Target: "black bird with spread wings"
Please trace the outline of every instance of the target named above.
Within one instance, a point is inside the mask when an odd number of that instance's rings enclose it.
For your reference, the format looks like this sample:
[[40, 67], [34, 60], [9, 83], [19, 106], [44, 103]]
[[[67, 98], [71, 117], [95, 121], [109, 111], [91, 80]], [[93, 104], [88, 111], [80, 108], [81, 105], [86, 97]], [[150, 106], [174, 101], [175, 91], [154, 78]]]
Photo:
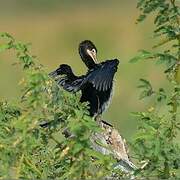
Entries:
[[80, 102], [89, 102], [89, 110], [90, 116], [95, 117], [95, 118], [102, 114], [107, 108], [109, 105], [112, 96], [113, 90], [113, 79], [118, 67], [119, 61], [118, 59], [108, 60], [105, 61], [100, 63], [97, 63], [97, 58], [96, 56], [97, 50], [95, 46], [91, 41], [88, 40], [82, 41], [79, 46], [79, 53], [83, 61], [88, 68], [88, 72], [84, 75], [80, 76], [76, 76], [73, 72], [70, 66], [66, 64], [61, 64], [58, 69], [57, 69], [49, 74], [51, 77], [56, 78], [57, 83], [61, 86], [67, 91], [72, 92], [76, 92], [81, 90], [82, 95], [81, 96]]
[[[79, 46], [79, 53], [83, 61], [88, 68], [88, 72], [84, 75], [80, 76], [76, 76], [73, 72], [70, 66], [66, 64], [62, 64], [54, 71], [49, 74], [49, 75], [56, 80], [59, 85], [63, 87], [66, 91], [74, 93], [81, 90], [81, 94], [80, 102], [89, 102], [89, 110], [90, 116], [94, 117], [97, 121], [98, 116], [102, 114], [107, 108], [110, 103], [111, 98], [113, 93], [113, 79], [118, 67], [119, 61], [118, 59], [108, 60], [97, 64], [97, 60], [96, 56], [97, 50], [94, 44], [90, 40], [86, 40], [81, 42]], [[118, 161], [114, 166], [114, 169], [120, 169], [125, 172], [134, 172], [134, 170], [138, 168], [130, 161], [125, 147], [125, 142], [114, 127], [105, 121], [101, 120], [101, 124], [105, 129], [105, 133], [102, 138], [102, 134], [99, 138], [97, 134], [94, 140], [97, 140], [102, 143], [103, 147], [98, 145], [93, 144], [93, 148], [103, 154], [111, 154], [111, 153], [115, 156]], [[65, 133], [68, 137], [72, 134], [65, 130]], [[104, 149], [104, 147], [108, 147], [110, 145], [111, 148]]]

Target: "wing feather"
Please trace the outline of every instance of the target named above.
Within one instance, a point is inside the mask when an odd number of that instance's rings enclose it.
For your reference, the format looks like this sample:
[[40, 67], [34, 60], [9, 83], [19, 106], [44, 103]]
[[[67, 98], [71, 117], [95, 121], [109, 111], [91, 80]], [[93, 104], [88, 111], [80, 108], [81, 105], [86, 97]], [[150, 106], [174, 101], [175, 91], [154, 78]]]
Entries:
[[88, 72], [81, 85], [81, 86], [87, 83], [92, 83], [95, 88], [99, 91], [105, 91], [109, 89], [112, 85], [113, 80], [115, 72], [117, 71], [117, 67], [119, 63], [120, 62], [116, 59], [114, 60], [108, 60], [98, 65], [96, 69], [93, 69]]
[[69, 92], [74, 92], [74, 93], [80, 90], [83, 79], [82, 77], [77, 78], [77, 79], [72, 81], [70, 80], [69, 79], [66, 75], [65, 77], [62, 77], [57, 80], [57, 84], [61, 86], [64, 89]]
[[67, 91], [72, 92], [76, 92], [84, 88], [87, 83], [91, 83], [96, 90], [99, 91], [106, 91], [111, 88], [115, 72], [117, 71], [117, 67], [119, 63], [119, 60], [115, 59], [113, 60], [108, 60], [99, 64], [97, 64], [96, 68], [90, 70], [86, 75], [80, 76], [76, 76], [76, 79], [71, 79], [66, 76], [61, 77], [57, 79], [56, 80], [57, 84], [61, 86]]

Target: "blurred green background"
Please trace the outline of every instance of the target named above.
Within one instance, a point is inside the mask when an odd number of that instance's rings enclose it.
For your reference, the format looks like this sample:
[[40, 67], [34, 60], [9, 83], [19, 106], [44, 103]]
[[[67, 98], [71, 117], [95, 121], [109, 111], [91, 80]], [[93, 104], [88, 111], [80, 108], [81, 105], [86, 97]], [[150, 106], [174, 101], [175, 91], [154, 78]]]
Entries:
[[[98, 49], [98, 59], [101, 61], [113, 58], [118, 58], [121, 62], [116, 76], [114, 96], [110, 107], [104, 115], [104, 119], [108, 120], [118, 128], [123, 136], [128, 139], [132, 138], [136, 130], [137, 122], [130, 112], [144, 110], [150, 106], [150, 100], [139, 101], [139, 91], [137, 88], [139, 78], [146, 78], [153, 81], [152, 85], [158, 88], [166, 83], [161, 66], [156, 66], [151, 62], [143, 62], [135, 64], [130, 64], [129, 59], [136, 55], [138, 49], [151, 49], [154, 42], [152, 37], [153, 23], [152, 19], [148, 18], [143, 24], [136, 25], [135, 23], [139, 13], [136, 7], [137, 0], [90, 0], [92, 1], [83, 0], [0, 0], [0, 32], [10, 32], [15, 38], [24, 42], [28, 42], [32, 43], [32, 53], [38, 57], [38, 61], [43, 64], [47, 72], [54, 70], [59, 64], [66, 63], [71, 65], [75, 73], [79, 75], [84, 73], [88, 70], [81, 61], [77, 50], [79, 42], [86, 39], [92, 40], [96, 45]], [[15, 57], [13, 53], [0, 53], [0, 100], [8, 99], [18, 103], [18, 96], [20, 93], [20, 85], [18, 84], [21, 79], [22, 73], [19, 67], [11, 65], [15, 62]]]

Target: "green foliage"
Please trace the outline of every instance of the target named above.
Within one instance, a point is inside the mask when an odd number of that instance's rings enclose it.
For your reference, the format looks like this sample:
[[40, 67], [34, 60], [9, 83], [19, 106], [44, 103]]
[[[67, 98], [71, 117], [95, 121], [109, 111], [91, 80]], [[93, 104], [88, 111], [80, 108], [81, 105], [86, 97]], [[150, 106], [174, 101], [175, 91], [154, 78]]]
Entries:
[[140, 95], [140, 99], [142, 99], [148, 96], [151, 96], [154, 92], [152, 87], [149, 81], [148, 81], [144, 79], [140, 79], [141, 84], [137, 87], [143, 90]]
[[140, 50], [138, 55], [134, 57], [130, 60], [131, 63], [135, 63], [139, 61], [140, 60], [148, 59], [153, 58], [153, 57], [152, 53], [145, 50]]
[[180, 127], [180, 57], [180, 8], [177, 4], [177, 0], [139, 0], [137, 7], [141, 12], [137, 22], [142, 22], [150, 13], [154, 13], [154, 23], [156, 28], [154, 31], [154, 37], [159, 39], [159, 43], [152, 48], [159, 48], [161, 46], [167, 44], [165, 47], [161, 47], [161, 51], [157, 49], [156, 52], [142, 51], [135, 57], [130, 60], [132, 62], [136, 62], [140, 60], [152, 60], [156, 62], [156, 64], [165, 64], [166, 66], [164, 72], [169, 82], [169, 87], [166, 89], [161, 87], [157, 90], [154, 90], [150, 82], [144, 79], [140, 79], [141, 83], [138, 87], [142, 90], [140, 97], [142, 99], [153, 95], [155, 98], [155, 102], [149, 107], [147, 111], [134, 113], [134, 114], [139, 120], [139, 125], [137, 134], [132, 144], [138, 159], [144, 163], [146, 163], [137, 172], [137, 176], [139, 177], [168, 179], [175, 178], [180, 178], [180, 145], [177, 141], [177, 137], [179, 133]]
[[[7, 102], [0, 102], [0, 179], [53, 179], [57, 178], [62, 179], [91, 179], [104, 177], [112, 173], [112, 167], [114, 160], [109, 156], [105, 156], [93, 150], [90, 142], [91, 134], [100, 131], [100, 129], [94, 121], [88, 116], [88, 112], [86, 108], [86, 104], [79, 103], [79, 95], [74, 95], [66, 92], [61, 89], [51, 80], [43, 69], [43, 67], [37, 64], [35, 56], [30, 55], [29, 44], [25, 44], [18, 42], [10, 35], [6, 33], [2, 33], [0, 36], [2, 43], [0, 46], [0, 52], [9, 50], [14, 51], [18, 60], [17, 64], [20, 64], [23, 69], [24, 75], [20, 83], [22, 87], [22, 97], [19, 98], [18, 106]], [[69, 138], [64, 138], [63, 133], [65, 132], [64, 128], [73, 135]]]

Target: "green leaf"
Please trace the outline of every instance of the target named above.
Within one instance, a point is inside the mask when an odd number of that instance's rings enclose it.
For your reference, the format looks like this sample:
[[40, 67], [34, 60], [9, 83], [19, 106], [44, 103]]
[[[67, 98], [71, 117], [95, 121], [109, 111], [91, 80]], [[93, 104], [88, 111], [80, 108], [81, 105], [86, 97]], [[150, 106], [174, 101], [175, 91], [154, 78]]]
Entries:
[[136, 63], [138, 61], [147, 59], [152, 58], [153, 58], [153, 54], [151, 52], [144, 50], [140, 50], [138, 54], [138, 55], [128, 61], [131, 63]]

